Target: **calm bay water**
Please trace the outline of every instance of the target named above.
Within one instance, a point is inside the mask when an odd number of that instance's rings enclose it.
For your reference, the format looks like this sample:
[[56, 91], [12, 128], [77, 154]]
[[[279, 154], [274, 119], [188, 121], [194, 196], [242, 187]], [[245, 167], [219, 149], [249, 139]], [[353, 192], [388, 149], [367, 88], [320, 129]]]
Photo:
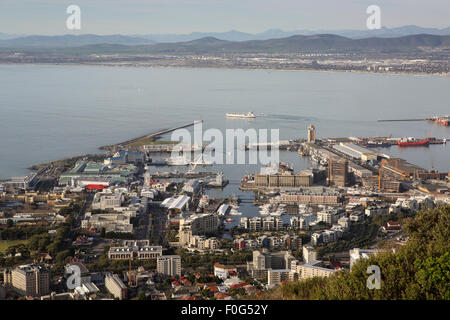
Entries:
[[[425, 137], [450, 138], [450, 128], [439, 127], [426, 122], [377, 122], [376, 119], [416, 118], [449, 114], [450, 78], [431, 76], [390, 75], [288, 71], [204, 69], [133, 68], [88, 66], [43, 66], [28, 65], [12, 66], [0, 65], [0, 179], [26, 174], [30, 165], [86, 153], [99, 153], [98, 146], [114, 143], [155, 131], [199, 119], [204, 120], [204, 129], [211, 128], [280, 128], [280, 139], [305, 137], [308, 124], [316, 125], [319, 137], [364, 136]], [[450, 170], [450, 146], [437, 145], [427, 148], [401, 149], [394, 147], [382, 151], [404, 158], [413, 163], [429, 169]], [[265, 114], [251, 121], [225, 119], [225, 112], [244, 112], [253, 111], [256, 115]], [[299, 163], [297, 169], [309, 165], [295, 154], [286, 156]], [[256, 172], [250, 167], [243, 166], [240, 170], [230, 167], [228, 171]]]

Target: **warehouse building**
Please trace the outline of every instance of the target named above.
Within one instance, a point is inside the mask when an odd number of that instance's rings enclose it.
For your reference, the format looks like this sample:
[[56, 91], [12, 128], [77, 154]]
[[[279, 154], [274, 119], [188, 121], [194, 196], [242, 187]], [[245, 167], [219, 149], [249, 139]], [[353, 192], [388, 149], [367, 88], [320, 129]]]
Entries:
[[333, 145], [333, 148], [338, 151], [342, 153], [355, 159], [358, 159], [364, 161], [376, 161], [377, 159], [377, 154], [371, 150], [361, 147], [351, 143], [341, 143], [338, 145]]
[[259, 174], [255, 175], [255, 185], [259, 187], [267, 187], [272, 188], [276, 187], [278, 188], [301, 187], [307, 187], [312, 185], [313, 180], [313, 176], [309, 174], [297, 174], [286, 173], [282, 174], [269, 174], [271, 175]]

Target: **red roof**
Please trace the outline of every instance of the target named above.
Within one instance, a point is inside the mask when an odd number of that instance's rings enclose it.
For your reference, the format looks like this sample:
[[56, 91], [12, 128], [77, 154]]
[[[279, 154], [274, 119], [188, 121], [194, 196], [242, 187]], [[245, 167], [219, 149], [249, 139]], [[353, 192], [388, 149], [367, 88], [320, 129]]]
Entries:
[[92, 190], [102, 190], [108, 187], [107, 185], [99, 184], [90, 184], [85, 186], [85, 189]]
[[193, 296], [186, 296], [188, 297], [184, 297], [178, 300], [201, 300], [200, 298]]
[[239, 284], [234, 284], [230, 287], [233, 288], [238, 288], [243, 287], [248, 285], [248, 283], [237, 283]]

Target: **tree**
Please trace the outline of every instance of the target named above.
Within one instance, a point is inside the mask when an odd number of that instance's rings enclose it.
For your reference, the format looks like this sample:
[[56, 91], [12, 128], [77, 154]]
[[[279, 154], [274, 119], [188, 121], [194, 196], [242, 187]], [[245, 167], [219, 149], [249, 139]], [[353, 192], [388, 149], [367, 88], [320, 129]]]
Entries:
[[139, 291], [138, 296], [137, 294], [137, 299], [140, 300], [149, 300], [146, 295], [144, 291]]
[[[351, 272], [343, 271], [327, 278], [313, 278], [286, 285], [270, 293], [265, 298], [281, 297], [291, 299], [385, 299], [389, 300], [402, 299], [416, 299], [420, 300], [429, 299], [450, 299], [450, 241], [450, 205], [430, 210], [419, 211], [415, 217], [406, 223], [404, 229], [410, 238], [405, 246], [397, 248], [395, 252], [389, 251], [372, 256], [367, 259], [361, 259], [353, 265]], [[381, 288], [377, 290], [371, 290], [366, 286], [367, 276], [367, 268], [371, 265], [376, 265], [380, 267], [381, 273]]]

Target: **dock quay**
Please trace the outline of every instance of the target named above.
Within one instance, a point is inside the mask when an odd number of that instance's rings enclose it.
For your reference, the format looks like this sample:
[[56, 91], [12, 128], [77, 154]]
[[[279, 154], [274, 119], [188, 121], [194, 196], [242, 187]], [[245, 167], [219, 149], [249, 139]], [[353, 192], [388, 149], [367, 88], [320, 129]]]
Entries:
[[[191, 152], [200, 151], [201, 149], [202, 153], [208, 146], [206, 143], [201, 146], [191, 145], [187, 145], [185, 146], [175, 143], [171, 144], [154, 144], [146, 145], [142, 146], [141, 150], [147, 153], [171, 153], [175, 151], [182, 152]], [[209, 146], [210, 150], [214, 150], [215, 149], [210, 147]]]
[[149, 139], [149, 140], [154, 139], [164, 134], [174, 131], [178, 129], [186, 128], [194, 125], [197, 123], [203, 122], [203, 120], [197, 120], [199, 121], [194, 121], [181, 125], [171, 128], [164, 129], [136, 138], [112, 145], [102, 146], [98, 149], [105, 150], [106, 150], [110, 151], [116, 149], [124, 148], [128, 146], [136, 143], [140, 141], [140, 140]]
[[[325, 138], [324, 141], [328, 143], [352, 143], [366, 147], [389, 147], [397, 145], [403, 139], [399, 137], [345, 137], [343, 138]], [[446, 138], [442, 138], [428, 137], [427, 139], [430, 144], [446, 144], [447, 140]]]
[[447, 114], [446, 116], [438, 116], [430, 117], [422, 119], [381, 119], [377, 121], [380, 122], [389, 122], [408, 121], [428, 121], [433, 122], [439, 125], [449, 126], [450, 122], [450, 118]]
[[173, 172], [157, 172], [152, 174], [152, 177], [155, 178], [197, 178], [214, 177], [218, 174], [217, 173], [211, 172], [195, 172], [191, 173]]
[[411, 121], [425, 121], [426, 119], [424, 118], [422, 119], [380, 119], [376, 121], [381, 122], [394, 122]]

